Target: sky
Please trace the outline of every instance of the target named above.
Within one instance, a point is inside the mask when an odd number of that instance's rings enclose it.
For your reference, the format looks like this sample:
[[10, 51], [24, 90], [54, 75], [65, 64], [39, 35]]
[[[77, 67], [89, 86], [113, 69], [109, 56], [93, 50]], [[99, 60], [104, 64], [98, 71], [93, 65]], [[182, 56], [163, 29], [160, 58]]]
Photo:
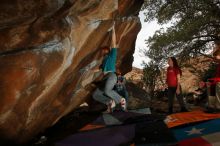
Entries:
[[144, 19], [145, 17], [143, 13], [145, 12], [141, 11], [139, 14], [139, 15], [141, 22], [142, 28], [139, 33], [137, 37], [135, 49], [134, 58], [133, 66], [139, 68], [143, 68], [142, 64], [143, 60], [145, 62], [149, 62], [150, 60], [150, 59], [143, 55], [144, 54], [139, 51], [142, 49], [146, 49], [144, 50], [148, 49], [145, 43], [145, 39], [146, 40], [151, 36], [153, 36], [154, 32], [162, 27], [160, 26], [162, 25], [157, 24], [157, 22], [155, 21], [149, 22], [151, 23], [144, 22]]

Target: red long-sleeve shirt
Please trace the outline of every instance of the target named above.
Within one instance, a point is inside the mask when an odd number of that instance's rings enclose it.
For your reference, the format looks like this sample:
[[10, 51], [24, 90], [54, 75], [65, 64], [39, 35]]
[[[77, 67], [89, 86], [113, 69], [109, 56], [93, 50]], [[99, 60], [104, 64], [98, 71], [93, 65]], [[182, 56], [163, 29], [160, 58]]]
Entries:
[[167, 81], [166, 79], [168, 87], [177, 87], [178, 83], [177, 75], [180, 74], [180, 70], [172, 67], [168, 67], [167, 70]]

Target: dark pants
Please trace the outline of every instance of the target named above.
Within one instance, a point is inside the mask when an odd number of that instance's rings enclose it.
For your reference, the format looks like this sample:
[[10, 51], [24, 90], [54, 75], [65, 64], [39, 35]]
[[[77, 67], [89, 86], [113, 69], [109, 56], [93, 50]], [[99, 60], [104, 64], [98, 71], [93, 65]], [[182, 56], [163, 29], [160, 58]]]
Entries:
[[171, 110], [172, 111], [174, 99], [174, 98], [176, 94], [176, 97], [182, 109], [183, 108], [185, 107], [182, 94], [182, 91], [179, 92], [181, 93], [177, 95], [176, 93], [177, 87], [168, 87], [168, 104], [169, 110]]

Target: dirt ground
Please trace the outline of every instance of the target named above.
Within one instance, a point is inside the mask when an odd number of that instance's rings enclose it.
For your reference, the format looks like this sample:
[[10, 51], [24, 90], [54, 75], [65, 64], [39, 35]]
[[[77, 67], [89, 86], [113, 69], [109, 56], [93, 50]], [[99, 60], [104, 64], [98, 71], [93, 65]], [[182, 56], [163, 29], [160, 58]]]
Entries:
[[[92, 101], [92, 103], [88, 104], [91, 106], [89, 107], [81, 107], [64, 117], [56, 124], [53, 127], [49, 128], [43, 132], [34, 137], [33, 138], [30, 142], [26, 144], [22, 144], [22, 146], [54, 146], [56, 142], [65, 138], [70, 135], [74, 134], [75, 133], [84, 126], [89, 123], [95, 120], [102, 112], [106, 110], [106, 106], [102, 104]], [[162, 115], [166, 116], [167, 114], [168, 98], [166, 97], [151, 99], [147, 93], [133, 84], [130, 84], [128, 88], [129, 94], [130, 96], [128, 100], [128, 109], [132, 109], [149, 108], [151, 109], [152, 114]], [[187, 103], [187, 108], [189, 111], [194, 109], [197, 108], [204, 108], [204, 105], [201, 104], [195, 105], [192, 103]], [[177, 101], [175, 101], [174, 108], [174, 112], [179, 112], [180, 110]], [[0, 143], [0, 145], [5, 145], [5, 143]], [[7, 143], [7, 145], [11, 145], [9, 144]]]

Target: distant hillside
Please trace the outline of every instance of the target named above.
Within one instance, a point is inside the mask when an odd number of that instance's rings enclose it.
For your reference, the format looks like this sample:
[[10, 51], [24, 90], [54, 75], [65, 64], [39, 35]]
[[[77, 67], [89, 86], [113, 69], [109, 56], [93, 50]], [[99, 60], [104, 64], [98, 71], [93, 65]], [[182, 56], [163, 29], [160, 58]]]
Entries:
[[[193, 58], [184, 63], [185, 64], [184, 66], [186, 67], [182, 67], [182, 72], [181, 83], [183, 91], [187, 93], [192, 91], [196, 89], [198, 86], [198, 84], [201, 80], [201, 76], [209, 67], [212, 61], [211, 60], [211, 59], [206, 57], [200, 56], [201, 57]], [[140, 87], [143, 87], [143, 83], [142, 81], [143, 75], [143, 71], [144, 70], [133, 67], [132, 71], [128, 73], [125, 75], [126, 79], [131, 81], [136, 84], [140, 85]], [[156, 80], [158, 80], [157, 89], [159, 89], [163, 87], [165, 83], [166, 74], [166, 70], [165, 68], [162, 72], [162, 75]]]
[[210, 58], [202, 57], [197, 57], [199, 58], [194, 58], [190, 60], [186, 63], [190, 64], [182, 69], [183, 73], [182, 77], [181, 78], [182, 86], [184, 91], [186, 92], [190, 92], [196, 88], [198, 87], [198, 83], [201, 81], [201, 77], [204, 73], [209, 67], [211, 63], [212, 62]]
[[143, 70], [135, 67], [133, 67], [131, 72], [127, 73], [125, 76], [127, 80], [130, 80], [136, 83], [141, 81], [143, 77]]

